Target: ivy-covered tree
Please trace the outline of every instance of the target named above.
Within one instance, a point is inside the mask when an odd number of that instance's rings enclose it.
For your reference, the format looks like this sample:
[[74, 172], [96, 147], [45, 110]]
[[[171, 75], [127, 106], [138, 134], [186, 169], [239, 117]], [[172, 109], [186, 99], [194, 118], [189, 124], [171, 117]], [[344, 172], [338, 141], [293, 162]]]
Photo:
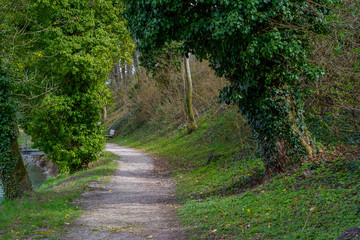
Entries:
[[13, 19], [14, 15], [18, 9], [19, 2], [10, 4], [8, 1], [0, 1], [0, 183], [2, 183], [6, 199], [12, 199], [21, 196], [26, 191], [32, 190], [31, 182], [28, 177], [19, 148], [17, 140], [18, 136], [17, 121], [16, 114], [17, 108], [14, 93], [15, 82], [10, 73], [9, 63], [14, 53], [13, 50], [17, 45], [17, 39], [15, 33], [19, 34], [20, 33], [13, 24]]
[[26, 191], [33, 190], [25, 168], [17, 140], [18, 136], [18, 131], [16, 123], [16, 109], [15, 102], [11, 95], [12, 83], [11, 79], [4, 69], [0, 69], [0, 142], [0, 178], [4, 191], [6, 199], [12, 199], [21, 196]]
[[24, 67], [27, 72], [37, 72], [36, 80], [49, 79], [57, 86], [55, 90], [41, 98], [41, 102], [31, 113], [28, 128], [36, 144], [58, 165], [61, 172], [73, 172], [86, 168], [89, 162], [96, 160], [104, 146], [104, 138], [102, 134], [101, 120], [101, 112], [107, 102], [109, 91], [105, 84], [112, 67], [114, 59], [123, 59], [129, 61], [133, 47], [133, 43], [125, 27], [125, 21], [121, 18], [122, 2], [115, 0], [69, 0], [53, 1], [33, 0], [30, 6], [30, 10], [32, 22], [28, 30], [33, 33], [29, 37], [37, 39], [29, 48], [33, 54], [31, 61], [26, 62]]
[[184, 53], [193, 53], [197, 58], [209, 60], [210, 65], [218, 76], [225, 76], [231, 83], [221, 91], [221, 100], [229, 104], [233, 103], [238, 105], [240, 112], [246, 116], [249, 124], [253, 129], [266, 165], [266, 175], [283, 171], [291, 165], [306, 158], [312, 158], [313, 150], [313, 142], [304, 122], [303, 109], [303, 101], [304, 91], [300, 87], [300, 80], [311, 81], [316, 80], [321, 72], [308, 62], [307, 58], [310, 47], [308, 33], [313, 32], [326, 32], [326, 26], [323, 21], [323, 16], [328, 13], [326, 6], [333, 0], [318, 0], [314, 1], [298, 0], [190, 0], [186, 1], [180, 0], [165, 1], [161, 0], [142, 1], [126, 0], [127, 8], [126, 12], [129, 22], [129, 27], [138, 41], [139, 51], [146, 52], [162, 47], [166, 42], [175, 41], [184, 41], [183, 48]]

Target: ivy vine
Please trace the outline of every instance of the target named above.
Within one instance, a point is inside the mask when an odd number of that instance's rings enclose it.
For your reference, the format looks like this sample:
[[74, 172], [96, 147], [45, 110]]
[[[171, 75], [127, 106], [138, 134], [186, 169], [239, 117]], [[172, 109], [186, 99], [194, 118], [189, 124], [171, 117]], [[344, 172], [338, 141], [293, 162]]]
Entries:
[[18, 156], [14, 155], [11, 150], [12, 146], [11, 139], [17, 139], [17, 133], [14, 126], [15, 121], [16, 110], [16, 106], [14, 102], [11, 98], [10, 90], [12, 85], [10, 77], [6, 73], [3, 68], [0, 68], [0, 178], [2, 183], [4, 187], [5, 196], [10, 199], [14, 198], [22, 194], [21, 188], [19, 185], [19, 180], [16, 175], [14, 176], [18, 162]]
[[306, 91], [300, 87], [302, 81], [314, 81], [320, 76], [321, 70], [307, 61], [308, 54], [311, 50], [310, 40], [313, 33], [326, 33], [329, 27], [323, 18], [329, 13], [328, 6], [333, 4], [334, 0], [318, 0], [311, 2], [304, 0], [286, 0], [272, 1], [268, 0], [226, 1], [212, 0], [190, 1], [175, 0], [170, 2], [157, 0], [143, 1], [125, 0], [127, 7], [126, 13], [129, 19], [129, 26], [139, 43], [140, 51], [145, 52], [151, 51], [171, 41], [183, 41], [183, 50], [185, 54], [191, 52], [199, 59], [205, 59], [209, 61], [212, 68], [219, 77], [226, 77], [231, 84], [221, 91], [221, 100], [229, 104], [233, 103], [239, 106], [240, 112], [246, 116], [250, 125], [255, 132], [268, 174], [283, 171], [296, 162], [303, 161], [307, 157], [312, 159], [313, 142], [305, 124], [303, 110], [303, 98]]

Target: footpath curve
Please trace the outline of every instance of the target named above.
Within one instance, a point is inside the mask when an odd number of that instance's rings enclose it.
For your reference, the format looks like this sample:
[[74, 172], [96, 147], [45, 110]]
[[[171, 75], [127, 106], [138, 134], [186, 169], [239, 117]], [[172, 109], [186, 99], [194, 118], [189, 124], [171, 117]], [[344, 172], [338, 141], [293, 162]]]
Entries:
[[68, 232], [63, 239], [82, 240], [102, 239], [133, 240], [151, 239], [168, 240], [186, 240], [185, 230], [177, 221], [176, 213], [179, 206], [174, 197], [174, 183], [170, 178], [161, 176], [154, 171], [154, 164], [152, 158], [139, 151], [114, 144], [106, 144], [106, 150], [116, 154], [120, 157], [119, 162], [119, 166], [109, 184], [91, 183], [90, 187], [91, 191], [86, 192], [77, 200], [85, 211], [73, 226], [68, 226]]

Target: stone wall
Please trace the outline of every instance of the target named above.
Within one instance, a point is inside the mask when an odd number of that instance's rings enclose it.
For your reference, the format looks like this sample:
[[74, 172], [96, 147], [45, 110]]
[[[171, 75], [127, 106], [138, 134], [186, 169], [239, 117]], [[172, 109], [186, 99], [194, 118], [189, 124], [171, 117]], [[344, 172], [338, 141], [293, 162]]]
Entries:
[[27, 163], [34, 164], [40, 168], [44, 174], [44, 175], [48, 176], [53, 177], [57, 176], [58, 172], [58, 170], [57, 166], [47, 159], [45, 154], [33, 154], [29, 155], [23, 155], [24, 161]]

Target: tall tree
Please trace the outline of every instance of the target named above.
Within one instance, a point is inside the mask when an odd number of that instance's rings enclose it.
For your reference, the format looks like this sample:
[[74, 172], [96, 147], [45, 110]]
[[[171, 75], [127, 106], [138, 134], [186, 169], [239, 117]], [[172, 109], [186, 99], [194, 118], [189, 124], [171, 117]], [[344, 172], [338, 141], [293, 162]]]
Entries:
[[0, 1], [0, 85], [0, 179], [4, 189], [5, 197], [8, 199], [12, 199], [20, 196], [26, 191], [33, 190], [27, 174], [19, 148], [17, 140], [18, 134], [16, 114], [16, 104], [14, 96], [14, 81], [9, 72], [9, 63], [16, 47], [17, 42], [16, 33], [19, 34], [19, 31], [14, 24], [13, 20], [14, 14], [19, 13], [19, 2], [13, 1]]
[[16, 106], [12, 94], [13, 83], [8, 74], [4, 71], [3, 66], [1, 66], [0, 73], [0, 113], [1, 111], [0, 120], [0, 178], [4, 189], [5, 197], [8, 199], [12, 199], [21, 196], [26, 191], [33, 190], [25, 168], [22, 157], [19, 150], [19, 146], [17, 141], [18, 135], [16, 116]]
[[104, 146], [104, 138], [102, 134], [102, 126], [98, 124], [101, 120], [101, 112], [107, 102], [108, 90], [105, 84], [108, 79], [108, 75], [113, 66], [113, 61], [117, 62], [120, 58], [129, 62], [133, 47], [133, 43], [125, 27], [125, 21], [121, 17], [122, 3], [116, 0], [68, 0], [54, 1], [32, 0], [30, 13], [33, 21], [29, 28], [36, 34], [29, 37], [38, 39], [30, 48], [34, 56], [33, 61], [27, 63], [25, 67], [28, 71], [37, 71], [37, 77], [50, 79], [58, 85], [57, 91], [44, 95], [40, 105], [32, 111], [29, 129], [35, 143], [58, 165], [61, 172], [74, 172], [87, 167], [88, 163], [97, 159]]
[[207, 59], [217, 75], [221, 77], [225, 76], [231, 84], [221, 91], [221, 97], [224, 102], [237, 104], [240, 110], [247, 118], [249, 124], [253, 129], [266, 165], [266, 172], [268, 176], [275, 172], [284, 171], [289, 165], [307, 158], [312, 158], [313, 150], [311, 137], [304, 122], [302, 99], [304, 95], [300, 85], [300, 79], [311, 81], [317, 79], [321, 72], [308, 62], [307, 58], [310, 48], [307, 32], [324, 32], [326, 27], [323, 21], [323, 16], [328, 13], [326, 6], [332, 0], [318, 0], [314, 1], [298, 0], [281, 0], [277, 1], [267, 0], [239, 0], [229, 1], [219, 0], [161, 1], [157, 0], [143, 1], [126, 0], [127, 6], [126, 14], [129, 20], [129, 27], [138, 41], [138, 45], [142, 53], [161, 47], [165, 42], [176, 41], [184, 41], [183, 48], [184, 53], [193, 53], [198, 59]]

